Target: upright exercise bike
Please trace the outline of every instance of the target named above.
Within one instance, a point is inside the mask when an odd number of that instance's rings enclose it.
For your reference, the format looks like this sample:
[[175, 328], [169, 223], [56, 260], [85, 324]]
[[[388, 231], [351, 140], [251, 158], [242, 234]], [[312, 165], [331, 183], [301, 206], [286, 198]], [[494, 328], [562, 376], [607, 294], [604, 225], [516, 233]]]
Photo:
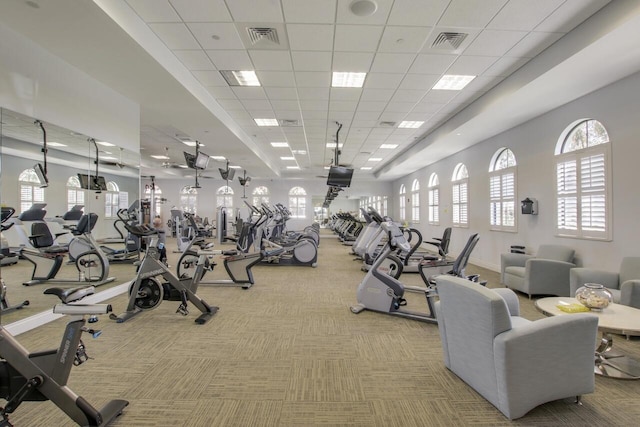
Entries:
[[[138, 269], [137, 275], [129, 288], [129, 300], [126, 310], [118, 315], [111, 314], [110, 319], [122, 323], [143, 312], [157, 307], [164, 300], [181, 302], [176, 312], [185, 316], [188, 315], [188, 301], [193, 304], [203, 313], [194, 321], [198, 324], [203, 324], [209, 321], [219, 308], [210, 306], [196, 294], [197, 288], [200, 280], [204, 274], [204, 269], [207, 263], [207, 253], [199, 253], [199, 258], [197, 266], [192, 277], [185, 276], [180, 278], [176, 277], [160, 259], [160, 250], [158, 246], [158, 239], [155, 235], [157, 231], [140, 225], [130, 225], [125, 225], [129, 232], [141, 238], [147, 238], [147, 246], [146, 253]], [[160, 275], [164, 279], [162, 283], [157, 279]]]
[[11, 427], [9, 416], [25, 401], [43, 401], [50, 400], [69, 416], [73, 421], [82, 426], [106, 426], [118, 416], [129, 403], [125, 400], [116, 399], [110, 401], [99, 411], [83, 398], [77, 395], [68, 387], [67, 382], [72, 367], [86, 362], [89, 358], [81, 338], [82, 332], [88, 332], [95, 338], [100, 335], [100, 331], [85, 327], [86, 316], [90, 316], [87, 322], [92, 323], [97, 322], [97, 315], [111, 312], [111, 306], [107, 304], [77, 304], [84, 297], [94, 293], [94, 286], [83, 286], [68, 289], [50, 288], [43, 293], [56, 295], [62, 303], [55, 306], [52, 312], [71, 316], [59, 347], [48, 351], [30, 353], [0, 324], [0, 398], [6, 400], [5, 406], [0, 408], [0, 427]]

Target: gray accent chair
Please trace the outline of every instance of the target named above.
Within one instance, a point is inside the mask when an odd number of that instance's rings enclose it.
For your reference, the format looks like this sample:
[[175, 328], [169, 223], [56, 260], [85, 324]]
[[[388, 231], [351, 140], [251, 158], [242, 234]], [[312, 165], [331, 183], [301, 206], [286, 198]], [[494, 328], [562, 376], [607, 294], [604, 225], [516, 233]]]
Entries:
[[569, 247], [558, 245], [540, 245], [536, 256], [516, 253], [506, 253], [501, 255], [501, 281], [508, 288], [522, 292], [528, 295], [543, 295], [570, 296], [569, 281], [569, 275], [570, 269], [576, 267], [573, 261], [575, 251]]
[[640, 257], [626, 257], [622, 259], [619, 272], [612, 272], [588, 268], [573, 268], [570, 272], [570, 296], [574, 296], [577, 289], [587, 283], [596, 283], [601, 284], [607, 288], [612, 294], [614, 302], [640, 309]]
[[519, 304], [517, 295], [509, 289], [489, 289], [464, 279], [443, 275], [436, 278], [439, 300], [435, 306], [443, 351], [445, 366], [475, 390], [511, 420], [521, 417], [534, 408], [546, 402], [583, 395], [594, 391], [594, 355], [598, 320], [596, 316], [585, 313], [548, 317], [533, 322], [519, 316]]

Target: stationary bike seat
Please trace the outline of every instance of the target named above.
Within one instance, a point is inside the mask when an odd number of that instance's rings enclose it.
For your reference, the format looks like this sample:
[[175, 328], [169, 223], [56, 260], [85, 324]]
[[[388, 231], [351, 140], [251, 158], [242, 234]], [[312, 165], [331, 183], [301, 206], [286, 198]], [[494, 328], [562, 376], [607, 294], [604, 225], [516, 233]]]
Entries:
[[76, 301], [80, 300], [86, 296], [94, 294], [95, 290], [95, 286], [77, 286], [79, 287], [67, 288], [62, 288], [58, 287], [48, 288], [44, 291], [44, 294], [49, 294], [56, 295], [60, 299], [62, 303], [67, 304]]

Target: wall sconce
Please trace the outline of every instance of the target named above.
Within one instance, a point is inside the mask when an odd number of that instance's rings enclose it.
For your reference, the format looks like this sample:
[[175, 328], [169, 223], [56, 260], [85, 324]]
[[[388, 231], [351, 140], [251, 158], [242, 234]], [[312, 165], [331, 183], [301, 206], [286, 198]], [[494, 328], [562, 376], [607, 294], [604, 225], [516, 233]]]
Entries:
[[528, 197], [521, 201], [521, 210], [522, 214], [526, 214], [537, 215], [538, 213], [538, 203], [537, 199], [533, 199]]

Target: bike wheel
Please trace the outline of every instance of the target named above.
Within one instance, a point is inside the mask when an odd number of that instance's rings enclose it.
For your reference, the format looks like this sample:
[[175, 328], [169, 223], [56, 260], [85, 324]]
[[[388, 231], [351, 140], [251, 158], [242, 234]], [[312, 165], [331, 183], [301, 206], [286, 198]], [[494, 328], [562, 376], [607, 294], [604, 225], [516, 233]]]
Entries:
[[[164, 297], [164, 290], [162, 285], [154, 278], [146, 278], [141, 281], [134, 303], [135, 306], [142, 310], [148, 310], [156, 308], [162, 301]], [[133, 290], [134, 283], [133, 281], [129, 289], [130, 298]]]
[[76, 265], [81, 277], [84, 277], [84, 280], [88, 282], [92, 282], [104, 280], [104, 275], [106, 268], [102, 258], [94, 251], [82, 253], [76, 260]]
[[[178, 263], [177, 270], [177, 274], [180, 279], [187, 278], [192, 278], [195, 274], [197, 268], [197, 264], [199, 259], [199, 255], [193, 251], [185, 251], [180, 258]], [[205, 267], [202, 270], [198, 281], [201, 281], [209, 267], [209, 262], [207, 259]]]

